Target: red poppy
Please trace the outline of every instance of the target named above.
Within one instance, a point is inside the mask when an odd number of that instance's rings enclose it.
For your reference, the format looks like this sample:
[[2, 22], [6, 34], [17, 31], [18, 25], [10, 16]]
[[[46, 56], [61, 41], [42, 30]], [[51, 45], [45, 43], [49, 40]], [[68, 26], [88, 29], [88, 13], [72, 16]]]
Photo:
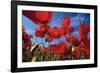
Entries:
[[[22, 32], [22, 48], [25, 50], [28, 46], [32, 46], [32, 41], [30, 40], [33, 36], [26, 33], [25, 30], [25, 29], [23, 25], [22, 28], [23, 31]], [[24, 29], [23, 29], [23, 28], [24, 28]]]
[[90, 55], [90, 49], [88, 48], [82, 48], [82, 52], [85, 57], [91, 56]]
[[83, 44], [80, 46], [82, 53], [85, 57], [90, 56], [90, 48], [86, 47], [86, 44]]
[[45, 37], [45, 34], [42, 32], [40, 31], [42, 30], [36, 29], [35, 34], [35, 36], [43, 38]]
[[73, 30], [74, 32], [73, 27], [69, 26], [71, 27], [69, 27], [65, 30], [65, 34], [69, 34], [73, 32]]
[[51, 12], [43, 11], [39, 11], [35, 12], [35, 17], [38, 17], [36, 18], [42, 22], [47, 23], [51, 20], [52, 14]]
[[78, 38], [77, 38], [73, 36], [69, 37], [66, 38], [66, 42], [67, 42], [73, 45], [73, 46], [77, 46], [81, 44], [81, 43]]
[[41, 32], [45, 32], [46, 30], [44, 23], [43, 25], [40, 25], [39, 28], [41, 31]]
[[51, 52], [56, 55], [60, 57], [58, 58], [63, 58], [64, 56], [64, 49], [62, 47], [62, 50], [59, 46], [58, 48], [58, 45], [50, 47], [53, 49], [51, 49], [52, 51]]
[[90, 25], [88, 24], [81, 24], [79, 30], [80, 40], [83, 41], [87, 39], [88, 33], [89, 31], [90, 33]]
[[30, 42], [30, 40], [32, 37], [32, 35], [30, 35], [26, 34], [25, 36], [24, 34], [22, 38], [24, 43], [26, 43]]
[[28, 38], [32, 38], [33, 36], [32, 35], [28, 35]]
[[39, 28], [43, 34], [49, 33], [48, 32], [49, 27], [50, 29], [49, 25], [43, 24], [38, 26], [40, 27]]
[[57, 54], [59, 48], [58, 47], [55, 43], [54, 45], [50, 45], [51, 53], [53, 54]]
[[81, 54], [81, 51], [79, 49], [75, 49], [72, 53], [72, 56], [75, 58], [79, 58]]
[[68, 52], [67, 49], [68, 51], [68, 45], [65, 43], [63, 42], [59, 44], [50, 45], [51, 53], [53, 54], [57, 54], [55, 55], [59, 56], [60, 59], [64, 59], [65, 58], [65, 54], [69, 53]]
[[67, 29], [67, 28], [70, 24], [70, 16], [66, 16], [63, 21], [62, 24], [61, 28], [65, 30]]
[[88, 32], [90, 32], [90, 25], [88, 24], [81, 24], [80, 26], [79, 33], [81, 42], [87, 47], [85, 48], [90, 48], [90, 40], [88, 38]]
[[73, 36], [69, 37], [68, 38], [67, 36], [66, 41], [74, 46], [77, 46], [81, 44], [81, 43], [78, 38], [77, 38]]
[[22, 45], [23, 50], [26, 50], [26, 48], [32, 46], [33, 45], [31, 41], [26, 41], [28, 42], [23, 42]]
[[22, 48], [25, 49], [26, 48], [26, 44], [24, 43], [22, 43]]
[[73, 27], [69, 27], [68, 30], [68, 34], [72, 33], [74, 31]]
[[23, 33], [22, 31], [22, 39], [27, 39], [28, 38], [28, 34], [24, 31]]
[[89, 57], [90, 55], [90, 49], [88, 48], [83, 48], [83, 51], [82, 51], [85, 56], [85, 57]]
[[90, 48], [90, 40], [86, 39], [81, 42], [87, 47], [85, 48]]
[[61, 37], [65, 35], [65, 31], [64, 30], [60, 28], [58, 31], [59, 31], [59, 36]]
[[57, 52], [57, 55], [61, 58], [59, 59], [64, 59], [65, 55], [64, 57], [65, 52], [64, 48], [60, 48]]
[[52, 18], [52, 14], [53, 16], [52, 12], [44, 11], [23, 11], [23, 13], [22, 11], [23, 15], [27, 17], [35, 23], [39, 25], [44, 24], [48, 24]]
[[85, 28], [85, 32], [90, 32], [90, 24], [88, 24], [82, 23], [84, 24], [80, 24], [80, 27], [83, 31]]
[[49, 34], [49, 36], [56, 39], [60, 37], [59, 30], [59, 28], [58, 27], [55, 27], [51, 28], [48, 30]]
[[66, 43], [62, 42], [59, 44], [58, 45], [59, 47], [64, 49], [68, 49], [68, 45]]
[[64, 55], [68, 55], [70, 52], [70, 50], [67, 44], [63, 42], [59, 44], [59, 45], [64, 52], [63, 53]]

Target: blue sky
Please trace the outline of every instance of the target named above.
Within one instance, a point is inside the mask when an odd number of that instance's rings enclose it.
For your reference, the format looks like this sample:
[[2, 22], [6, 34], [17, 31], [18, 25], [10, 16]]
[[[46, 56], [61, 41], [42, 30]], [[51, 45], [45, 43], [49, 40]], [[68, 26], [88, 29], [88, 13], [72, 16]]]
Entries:
[[[78, 28], [79, 30], [80, 21], [84, 23], [90, 24], [90, 14], [86, 13], [75, 13], [61, 12], [53, 12], [53, 16], [52, 19], [49, 24], [51, 28], [55, 26], [60, 27], [63, 20], [65, 16], [70, 16], [71, 17], [71, 21], [70, 25], [74, 28], [74, 32], [71, 34], [75, 36], [75, 37], [79, 37]], [[26, 31], [28, 34], [32, 34], [33, 35], [33, 39], [32, 39], [34, 43], [39, 43], [43, 42], [45, 46], [48, 46], [48, 42], [45, 42], [45, 40], [41, 38], [36, 37], [34, 34], [36, 28], [38, 28], [38, 25], [33, 22], [29, 19], [23, 15], [22, 18], [22, 23], [25, 27]], [[50, 43], [52, 44], [60, 42], [57, 40], [54, 40], [54, 41]], [[60, 39], [60, 40], [65, 41], [64, 37], [63, 37], [61, 38]]]

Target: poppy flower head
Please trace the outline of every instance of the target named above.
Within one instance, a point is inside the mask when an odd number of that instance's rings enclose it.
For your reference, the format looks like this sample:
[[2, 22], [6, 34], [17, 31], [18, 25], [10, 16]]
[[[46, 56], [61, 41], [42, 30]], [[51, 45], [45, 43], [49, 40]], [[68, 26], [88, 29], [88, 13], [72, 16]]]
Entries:
[[90, 48], [90, 40], [87, 39], [81, 42], [84, 44], [86, 48]]
[[63, 21], [62, 24], [61, 28], [62, 26], [62, 29], [66, 30], [67, 28], [70, 24], [70, 16], [66, 16]]
[[80, 47], [83, 55], [86, 57], [90, 56], [90, 48], [86, 47], [85, 43], [84, 45], [83, 43]]
[[35, 36], [43, 38], [46, 36], [40, 31], [42, 30], [36, 29], [35, 34]]
[[35, 23], [39, 25], [43, 24], [47, 24], [51, 21], [52, 17], [52, 12], [44, 11], [23, 11], [23, 13], [22, 11], [23, 15], [27, 17]]
[[69, 34], [73, 32], [74, 30], [72, 26], [71, 26], [67, 28], [65, 32], [67, 34]]
[[58, 45], [60, 48], [67, 49], [68, 49], [68, 45], [64, 42], [62, 42]]
[[44, 23], [48, 23], [51, 19], [52, 15], [52, 12], [44, 11], [36, 11], [35, 13], [35, 17], [40, 21]]
[[52, 28], [51, 28], [47, 31], [49, 32], [49, 36], [55, 38], [55, 39], [60, 37], [59, 30], [59, 28], [58, 27], [54, 27]]
[[66, 42], [67, 42], [73, 45], [73, 46], [77, 46], [81, 44], [81, 43], [78, 38], [74, 37], [75, 36], [71, 36], [66, 38]]
[[72, 53], [72, 56], [75, 58], [79, 58], [81, 54], [81, 51], [79, 49], [75, 49]]
[[54, 54], [58, 55], [60, 59], [64, 59], [65, 58], [65, 54], [68, 54], [68, 45], [64, 42], [60, 42], [62, 43], [51, 45], [50, 44], [50, 48], [53, 55]]
[[79, 30], [80, 40], [83, 41], [86, 39], [87, 39], [88, 33], [89, 31], [90, 33], [90, 25], [88, 24], [81, 24]]
[[59, 56], [60, 58], [64, 56], [64, 50], [59, 47], [58, 45], [54, 44], [55, 45], [51, 45], [51, 53]]
[[79, 33], [81, 42], [85, 45], [86, 48], [90, 48], [90, 40], [88, 38], [88, 34], [90, 31], [90, 25], [88, 24], [81, 24], [79, 29]]
[[46, 30], [45, 25], [43, 24], [39, 26], [39, 29], [42, 31], [40, 32], [45, 32]]
[[[22, 48], [24, 52], [28, 46], [29, 47], [33, 45], [32, 41], [31, 40], [31, 39], [33, 36], [26, 33], [25, 30], [24, 26], [22, 26]], [[24, 29], [23, 30], [23, 28], [24, 28]]]
[[28, 36], [26, 32], [24, 32], [26, 31], [22, 32], [22, 37], [23, 39], [27, 39]]
[[65, 31], [62, 29], [57, 30], [59, 31], [59, 36], [61, 37], [65, 35]]
[[43, 24], [39, 26], [39, 31], [40, 29], [42, 33], [47, 34], [48, 32], [49, 27], [50, 29], [49, 25], [45, 24]]

